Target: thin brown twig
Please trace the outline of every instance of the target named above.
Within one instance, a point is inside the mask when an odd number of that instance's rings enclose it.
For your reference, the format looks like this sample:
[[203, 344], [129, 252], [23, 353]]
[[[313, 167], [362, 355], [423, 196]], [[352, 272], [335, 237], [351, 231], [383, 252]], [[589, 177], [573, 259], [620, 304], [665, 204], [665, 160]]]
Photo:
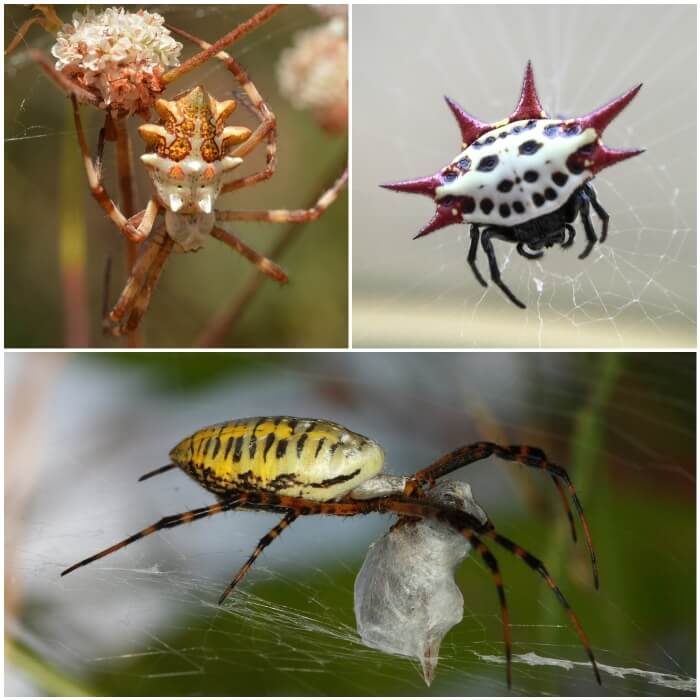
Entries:
[[[136, 213], [134, 197], [131, 162], [132, 155], [130, 138], [125, 124], [120, 120], [114, 120], [113, 124], [116, 132], [117, 162], [121, 210], [128, 219]], [[127, 239], [126, 246], [127, 275], [130, 274], [138, 255], [139, 245]], [[127, 343], [129, 348], [137, 348], [142, 346], [142, 336], [138, 328], [127, 334]]]
[[[266, 278], [264, 274], [256, 270], [250, 274], [246, 283], [226, 305], [212, 316], [201, 333], [194, 342], [193, 347], [223, 347], [225, 339], [235, 327], [256, 296]], [[284, 229], [267, 255], [272, 260], [278, 261], [306, 229], [306, 225], [292, 224]], [[315, 196], [313, 201], [308, 205], [310, 207], [315, 201]], [[334, 165], [334, 171], [337, 172], [337, 165]], [[328, 181], [324, 175], [324, 182]]]

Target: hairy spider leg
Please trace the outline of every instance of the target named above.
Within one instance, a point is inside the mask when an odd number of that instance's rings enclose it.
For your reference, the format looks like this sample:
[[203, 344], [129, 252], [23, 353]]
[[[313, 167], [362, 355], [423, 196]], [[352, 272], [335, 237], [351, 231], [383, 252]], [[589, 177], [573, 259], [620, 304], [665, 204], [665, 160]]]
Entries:
[[284, 270], [271, 260], [252, 249], [239, 238], [233, 234], [218, 227], [214, 227], [211, 233], [212, 236], [228, 245], [256, 266], [259, 271], [276, 281], [283, 284], [287, 282], [288, 278]]
[[[419, 471], [406, 483], [405, 495], [412, 496], [416, 488], [426, 483], [432, 488], [436, 480], [461, 468], [494, 455], [504, 460], [518, 463], [531, 468], [542, 470], [549, 473], [558, 489], [563, 501], [566, 501], [565, 493], [561, 485], [562, 481], [567, 488], [581, 522], [590, 556], [595, 587], [599, 588], [599, 578], [596, 553], [593, 545], [589, 527], [581, 502], [566, 469], [549, 461], [544, 452], [538, 448], [522, 445], [501, 446], [495, 443], [483, 441], [458, 448], [444, 455], [427, 467]], [[572, 520], [570, 517], [571, 529], [575, 530]], [[566, 511], [570, 513], [568, 506]]]
[[601, 220], [603, 224], [599, 239], [602, 244], [605, 241], [607, 237], [610, 216], [602, 206], [598, 200], [595, 190], [591, 184], [587, 183], [583, 188], [584, 193], [587, 195], [594, 210]]
[[542, 562], [527, 551], [509, 539], [492, 530], [484, 534], [520, 559], [530, 568], [536, 571], [546, 582], [555, 594], [566, 613], [583, 644], [594, 671], [598, 684], [602, 685], [600, 674], [587, 636], [582, 626], [570, 605]]
[[481, 236], [481, 242], [488, 259], [492, 281], [498, 286], [515, 305], [523, 309], [526, 308], [525, 304], [518, 300], [507, 286], [502, 280], [500, 271], [497, 262], [494, 249], [490, 239], [493, 236], [498, 236], [498, 228], [489, 226], [482, 231]]
[[94, 198], [113, 222], [128, 239], [137, 242], [143, 241], [150, 232], [143, 220], [137, 229], [135, 229], [109, 196], [101, 181], [101, 175], [95, 166], [90, 155], [83, 128], [77, 98], [72, 91], [70, 95], [72, 104], [76, 131], [90, 190]]
[[[136, 328], [147, 308], [153, 288], [159, 277], [166, 260], [172, 250], [174, 242], [167, 234], [164, 227], [160, 227], [155, 234], [148, 239], [145, 249], [133, 267], [129, 278], [117, 302], [104, 323], [105, 331], [113, 335], [121, 335], [129, 332]], [[127, 320], [123, 322], [125, 316]]]
[[171, 83], [188, 73], [214, 56], [235, 41], [264, 23], [285, 6], [281, 5], [269, 5], [264, 8], [223, 36], [207, 48], [176, 67], [166, 72], [161, 78], [161, 83], [165, 86]]
[[[226, 183], [221, 190], [221, 194], [255, 184], [268, 179], [274, 174], [277, 163], [277, 146], [276, 117], [269, 107], [265, 102], [247, 73], [237, 61], [223, 50], [216, 54], [216, 58], [224, 63], [248, 97], [248, 101], [244, 101], [244, 106], [253, 111], [261, 122], [249, 138], [237, 147], [230, 155], [234, 157], [244, 157], [254, 149], [261, 142], [266, 138], [266, 166], [258, 172]], [[172, 32], [196, 44], [204, 49], [208, 49], [211, 45], [189, 33], [169, 24], [165, 24]]]
[[487, 287], [487, 283], [482, 276], [476, 265], [476, 258], [478, 249], [479, 237], [480, 232], [477, 224], [472, 224], [470, 228], [470, 235], [471, 241], [467, 261], [473, 273], [477, 280], [483, 287]]
[[[493, 540], [522, 560], [545, 579], [565, 610], [585, 649], [599, 683], [600, 677], [590, 644], [580, 623], [568, 602], [542, 563], [527, 551], [515, 543], [483, 525], [470, 514], [447, 507], [442, 507], [403, 497], [395, 498], [382, 498], [359, 501], [350, 499], [332, 502], [323, 502], [285, 496], [267, 492], [246, 492], [232, 491], [219, 503], [166, 517], [116, 544], [72, 565], [62, 572], [62, 576], [115, 552], [134, 542], [158, 531], [198, 520], [217, 513], [240, 508], [287, 513], [292, 512], [298, 516], [318, 514], [346, 517], [376, 512], [395, 514], [399, 516], [430, 518], [445, 522], [452, 526], [468, 540], [472, 536], [479, 552], [478, 533]], [[493, 561], [489, 558], [489, 567], [493, 573]], [[505, 620], [509, 620], [506, 612]]]
[[348, 166], [332, 186], [321, 195], [314, 206], [308, 209], [292, 210], [236, 211], [226, 211], [216, 210], [216, 221], [264, 221], [274, 223], [301, 223], [316, 220], [336, 199], [348, 180]]
[[230, 594], [236, 586], [245, 576], [252, 567], [256, 560], [262, 553], [266, 547], [272, 543], [298, 516], [294, 511], [288, 511], [281, 521], [266, 534], [262, 537], [254, 551], [224, 591], [217, 602], [220, 606]]

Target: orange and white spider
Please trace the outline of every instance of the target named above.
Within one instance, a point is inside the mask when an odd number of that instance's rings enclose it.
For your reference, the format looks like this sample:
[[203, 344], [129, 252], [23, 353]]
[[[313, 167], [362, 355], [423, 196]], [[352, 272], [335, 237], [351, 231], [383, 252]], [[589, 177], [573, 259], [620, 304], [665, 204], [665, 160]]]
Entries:
[[[183, 253], [200, 249], [210, 235], [230, 246], [270, 278], [284, 284], [288, 277], [280, 267], [218, 224], [233, 221], [265, 221], [275, 223], [311, 222], [324, 212], [347, 182], [347, 169], [310, 209], [291, 210], [235, 211], [214, 208], [219, 196], [269, 179], [275, 173], [277, 142], [275, 117], [242, 66], [222, 49], [266, 22], [282, 7], [269, 5], [212, 44], [165, 23], [160, 16], [146, 12], [131, 13], [111, 8], [99, 14], [74, 15], [74, 21], [59, 33], [52, 54], [59, 60], [55, 67], [39, 50], [30, 53], [57, 85], [70, 95], [77, 134], [90, 190], [99, 205], [128, 240], [141, 245], [138, 257], [130, 266], [130, 275], [117, 302], [105, 319], [105, 330], [115, 336], [135, 331], [144, 315], [165, 262], [173, 249]], [[106, 190], [102, 180], [101, 165], [105, 140], [117, 141], [118, 163], [128, 163], [128, 146], [122, 121], [133, 113], [148, 118], [153, 107], [160, 121], [141, 125], [138, 130], [148, 151], [140, 157], [153, 183], [153, 193], [143, 211], [123, 213]], [[243, 91], [247, 105], [259, 119], [259, 125], [252, 131], [246, 127], [224, 125], [237, 106], [234, 99], [217, 100], [200, 85], [164, 100], [160, 95], [171, 85], [214, 56], [223, 63]], [[88, 103], [105, 112], [105, 124], [100, 133], [96, 160], [89, 153], [78, 103]], [[266, 143], [266, 162], [262, 170], [233, 180], [230, 175], [250, 152], [261, 143]], [[180, 45], [171, 38], [171, 32], [197, 45], [201, 51], [180, 65], [166, 70], [169, 65], [176, 64]], [[142, 38], [149, 61], [145, 64], [139, 43]], [[120, 180], [130, 177], [128, 173], [120, 166]], [[162, 213], [163, 223], [155, 225]]]

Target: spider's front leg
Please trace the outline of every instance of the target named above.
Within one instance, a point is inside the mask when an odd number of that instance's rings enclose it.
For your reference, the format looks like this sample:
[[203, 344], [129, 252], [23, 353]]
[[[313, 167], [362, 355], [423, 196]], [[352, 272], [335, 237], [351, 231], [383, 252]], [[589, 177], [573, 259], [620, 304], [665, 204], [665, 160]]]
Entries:
[[[230, 156], [243, 158], [265, 139], [266, 143], [266, 165], [262, 170], [247, 176], [233, 180], [225, 184], [221, 190], [222, 194], [255, 184], [271, 178], [276, 169], [277, 160], [276, 156], [277, 146], [276, 117], [264, 100], [244, 69], [237, 61], [223, 50], [216, 54], [216, 58], [224, 63], [226, 67], [232, 74], [248, 98], [250, 104], [244, 103], [246, 107], [251, 108], [261, 122], [249, 138], [232, 152]], [[194, 43], [204, 50], [211, 49], [210, 44], [183, 30], [169, 24], [168, 28], [174, 33]]]
[[128, 239], [135, 242], [141, 242], [151, 233], [147, 225], [150, 217], [145, 217], [136, 229], [122, 213], [110, 197], [102, 184], [100, 171], [93, 161], [90, 155], [81, 120], [78, 102], [75, 94], [71, 93], [71, 99], [75, 126], [90, 190], [94, 198], [113, 222]]

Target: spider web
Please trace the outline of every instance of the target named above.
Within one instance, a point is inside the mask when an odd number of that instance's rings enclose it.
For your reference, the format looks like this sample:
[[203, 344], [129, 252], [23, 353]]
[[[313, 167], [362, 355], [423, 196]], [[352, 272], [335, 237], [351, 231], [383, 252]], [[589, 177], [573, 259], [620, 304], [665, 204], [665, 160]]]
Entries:
[[[303, 518], [267, 550], [224, 608], [216, 605], [219, 594], [276, 518], [261, 513], [229, 513], [158, 534], [62, 579], [58, 574], [65, 566], [167, 515], [210, 503], [210, 496], [177, 470], [138, 485], [136, 477], [165, 462], [168, 447], [197, 427], [231, 416], [282, 412], [329, 417], [380, 439], [387, 452], [389, 472], [410, 473], [450, 447], [485, 437], [539, 445], [569, 467], [589, 515], [600, 559], [602, 590], [593, 591], [585, 546], [569, 542], [566, 521], [550, 482], [539, 475], [494, 461], [460, 472], [500, 530], [542, 557], [570, 600], [593, 642], [607, 695], [674, 695], [695, 693], [694, 431], [694, 355], [588, 356], [378, 354], [230, 357], [230, 367], [208, 384], [192, 386], [192, 367], [202, 373], [211, 356], [160, 356], [161, 378], [96, 356], [7, 355], [6, 490], [6, 619], [10, 636], [47, 668], [33, 675], [7, 664], [6, 694], [39, 694], [56, 688], [54, 674], [72, 679], [92, 694], [171, 695], [506, 695], [500, 616], [491, 578], [477, 558], [468, 558], [456, 577], [465, 599], [464, 620], [445, 637], [433, 686], [425, 688], [417, 661], [388, 655], [361, 646], [353, 618], [353, 583], [369, 544], [386, 531], [393, 519], [375, 515], [357, 519]], [[549, 589], [528, 569], [497, 550], [514, 623], [514, 693], [590, 695], [599, 692], [581, 646]], [[590, 414], [600, 419], [604, 434], [590, 432], [580, 438], [588, 450], [597, 442], [600, 450], [582, 459], [568, 437], [585, 429]], [[610, 363], [621, 362], [607, 408], [591, 378], [610, 374]], [[650, 511], [665, 524], [645, 531]]]
[[[362, 5], [354, 8], [354, 51], [353, 200], [353, 338], [355, 347], [579, 347], [695, 347], [696, 327], [696, 10], [695, 6], [437, 6], [401, 8]], [[417, 241], [410, 240], [435, 212], [429, 198], [383, 191], [378, 184], [433, 174], [458, 152], [458, 129], [442, 98], [447, 94], [477, 118], [494, 122], [513, 112], [527, 59], [532, 59], [540, 99], [550, 114], [567, 117], [585, 114], [642, 81], [645, 85], [636, 99], [606, 130], [605, 143], [614, 148], [646, 147], [644, 155], [605, 171], [594, 181], [600, 200], [611, 216], [609, 237], [584, 260], [577, 260], [586, 240], [579, 220], [573, 249], [551, 248], [538, 262], [522, 259], [511, 244], [496, 242], [496, 254], [504, 281], [527, 306], [525, 312], [513, 306], [493, 283], [482, 289], [467, 266], [468, 226], [450, 226]], [[481, 249], [476, 261], [488, 282], [488, 263]], [[388, 30], [400, 18], [401, 32]]]

